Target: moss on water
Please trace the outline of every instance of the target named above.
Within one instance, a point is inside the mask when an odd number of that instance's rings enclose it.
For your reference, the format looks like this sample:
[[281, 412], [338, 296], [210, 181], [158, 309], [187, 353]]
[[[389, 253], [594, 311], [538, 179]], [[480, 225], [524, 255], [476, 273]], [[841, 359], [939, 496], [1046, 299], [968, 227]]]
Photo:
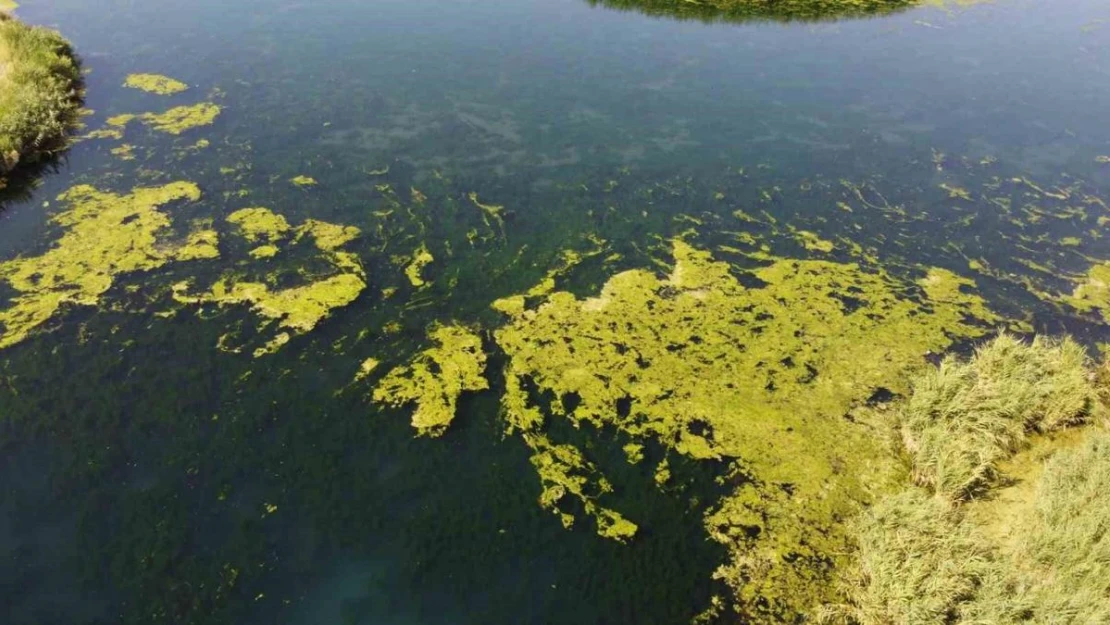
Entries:
[[150, 93], [161, 95], [172, 95], [186, 91], [189, 87], [185, 83], [163, 75], [155, 74], [136, 73], [127, 76], [123, 85], [129, 88], [138, 89]]
[[[421, 352], [407, 364], [393, 369], [380, 381], [372, 394], [375, 401], [395, 406], [415, 403], [416, 407], [412, 417], [412, 425], [420, 435], [440, 436], [454, 419], [458, 397], [465, 391], [479, 391], [489, 387], [484, 375], [486, 358], [480, 337], [471, 330], [460, 325], [436, 325], [429, 333], [429, 337], [436, 345]], [[366, 375], [360, 371], [360, 378]]]
[[170, 226], [170, 218], [158, 208], [180, 200], [198, 201], [201, 190], [192, 182], [177, 182], [157, 187], [137, 188], [126, 194], [116, 194], [85, 185], [75, 187], [58, 197], [69, 207], [51, 220], [63, 229], [61, 237], [41, 255], [17, 258], [0, 264], [0, 278], [17, 293], [0, 313], [0, 348], [16, 345], [67, 305], [94, 306], [121, 273], [153, 270], [173, 261], [215, 257], [219, 253], [215, 249], [215, 234], [208, 231], [196, 231], [181, 245], [159, 238]]
[[268, 320], [276, 321], [280, 332], [272, 339], [253, 353], [257, 357], [272, 353], [291, 339], [290, 333], [301, 334], [309, 332], [335, 309], [346, 306], [353, 302], [366, 286], [361, 277], [352, 274], [343, 273], [296, 287], [279, 289], [262, 282], [237, 281], [230, 279], [221, 279], [206, 292], [198, 294], [190, 294], [188, 281], [174, 285], [174, 298], [179, 302], [193, 304], [213, 303], [222, 306], [247, 304], [254, 313]]
[[425, 267], [434, 261], [434, 257], [423, 243], [418, 249], [413, 252], [410, 262], [405, 267], [404, 273], [413, 287], [423, 287], [426, 283], [423, 277], [423, 271]]
[[228, 216], [227, 221], [237, 227], [240, 234], [249, 242], [274, 243], [285, 237], [291, 229], [289, 224], [285, 217], [265, 207], [253, 207], [237, 210]]
[[300, 286], [278, 286], [272, 276], [261, 280], [246, 279], [239, 275], [227, 274], [201, 293], [192, 293], [190, 280], [174, 285], [174, 297], [178, 302], [192, 304], [215, 304], [222, 306], [246, 305], [267, 323], [275, 321], [278, 331], [268, 342], [253, 351], [255, 357], [274, 353], [297, 335], [308, 333], [335, 310], [351, 304], [366, 287], [365, 273], [357, 256], [339, 249], [359, 236], [358, 228], [309, 219], [298, 227], [291, 226], [285, 217], [265, 207], [251, 207], [235, 211], [227, 217], [227, 222], [234, 226], [238, 235], [248, 242], [261, 244], [250, 249], [247, 254], [257, 260], [272, 258], [304, 237], [310, 237], [321, 258], [332, 266], [332, 275], [316, 278]]
[[[882, 481], [879, 463], [881, 445], [869, 427], [843, 419], [844, 413], [879, 389], [905, 391], [907, 375], [924, 365], [923, 354], [944, 350], [954, 339], [983, 335], [981, 323], [995, 319], [978, 296], [962, 291], [971, 283], [937, 269], [913, 286], [877, 270], [830, 261], [781, 259], [748, 273], [760, 287], [745, 288], [727, 265], [681, 241], [675, 241], [673, 271], [663, 279], [650, 271], [634, 270], [613, 276], [595, 297], [581, 300], [566, 292], [553, 292], [531, 310], [518, 300], [497, 306], [513, 318], [494, 335], [508, 357], [503, 405], [509, 430], [520, 433], [536, 454], [547, 450], [540, 437], [547, 415], [581, 424], [615, 427], [636, 441], [656, 440], [693, 459], [725, 462], [738, 485], [705, 517], [709, 536], [728, 547], [732, 556], [715, 574], [734, 589], [738, 611], [749, 619], [764, 621], [795, 618], [831, 592], [831, 580], [851, 540], [839, 522], [870, 500], [872, 489]], [[537, 405], [524, 389], [527, 383], [556, 398], [547, 406]], [[592, 505], [606, 511], [594, 498], [576, 497], [588, 509]], [[595, 514], [603, 528], [608, 511]], [[545, 497], [557, 508], [562, 498]]]
[[125, 127], [133, 121], [137, 120], [155, 130], [176, 136], [197, 128], [213, 124], [222, 111], [219, 105], [209, 102], [202, 102], [197, 104], [174, 107], [161, 113], [121, 114], [110, 117], [106, 121], [108, 128], [95, 131], [85, 136], [92, 138], [121, 138]]

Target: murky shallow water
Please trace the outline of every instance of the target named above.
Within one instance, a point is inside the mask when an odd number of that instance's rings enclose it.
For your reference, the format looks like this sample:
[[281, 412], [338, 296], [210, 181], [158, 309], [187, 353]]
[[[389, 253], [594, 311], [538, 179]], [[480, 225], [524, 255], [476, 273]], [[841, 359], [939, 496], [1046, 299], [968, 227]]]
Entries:
[[[1056, 3], [1010, 0], [950, 10], [918, 9], [880, 18], [822, 23], [706, 23], [651, 17], [571, 0], [380, 2], [57, 2], [21, 6], [24, 20], [56, 26], [73, 41], [87, 63], [90, 130], [111, 116], [209, 100], [224, 107], [215, 124], [173, 137], [129, 126], [134, 161], [110, 153], [121, 142], [84, 140], [41, 186], [0, 214], [0, 259], [42, 252], [58, 234], [48, 221], [61, 191], [81, 182], [116, 191], [186, 179], [198, 183], [204, 198], [174, 216], [175, 226], [253, 206], [269, 206], [297, 225], [310, 218], [357, 226], [365, 235], [350, 246], [365, 265], [368, 287], [357, 300], [270, 356], [252, 359], [249, 352], [270, 338], [244, 309], [174, 309], [170, 284], [248, 265], [241, 256], [121, 278], [97, 308], [70, 308], [0, 357], [0, 558], [0, 591], [15, 623], [682, 623], [701, 610], [716, 588], [707, 577], [722, 556], [701, 530], [714, 469], [673, 462], [678, 489], [657, 491], [648, 468], [627, 465], [613, 432], [589, 437], [592, 457], [618, 485], [616, 502], [645, 529], [631, 547], [602, 540], [585, 526], [567, 531], [534, 503], [539, 491], [525, 448], [502, 436], [496, 390], [463, 397], [458, 418], [443, 440], [413, 439], [406, 410], [382, 410], [350, 379], [367, 356], [393, 365], [426, 346], [425, 329], [433, 321], [497, 322], [489, 302], [531, 288], [568, 249], [588, 250], [603, 238], [607, 252], [565, 278], [559, 288], [590, 295], [613, 273], [666, 259], [666, 240], [680, 234], [703, 247], [726, 251], [746, 228], [736, 210], [782, 226], [766, 236], [779, 254], [811, 254], [788, 228], [813, 232], [844, 250], [854, 242], [896, 274], [928, 263], [973, 276], [970, 260], [992, 268], [978, 283], [991, 305], [1038, 331], [1071, 331], [1092, 345], [1108, 338], [1105, 326], [1036, 297], [1031, 287], [1064, 292], [1092, 263], [1110, 258], [1098, 216], [1110, 215], [1110, 167], [1096, 158], [1110, 153], [1110, 9], [1097, 0]], [[120, 87], [132, 72], [164, 73], [191, 84], [189, 92], [166, 98]], [[419, 290], [403, 274], [404, 259], [424, 243], [435, 257]], [[215, 349], [230, 331], [241, 354]], [[501, 225], [480, 206], [504, 205]], [[315, 187], [289, 184], [299, 174], [316, 179]]]

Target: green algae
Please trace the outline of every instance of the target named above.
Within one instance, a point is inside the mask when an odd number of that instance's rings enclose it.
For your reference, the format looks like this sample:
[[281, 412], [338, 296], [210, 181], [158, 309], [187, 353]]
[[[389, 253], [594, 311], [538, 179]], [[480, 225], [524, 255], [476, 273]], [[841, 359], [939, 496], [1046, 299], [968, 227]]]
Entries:
[[134, 146], [130, 144], [123, 144], [110, 150], [110, 153], [120, 158], [121, 160], [128, 161], [135, 159], [134, 152]]
[[253, 352], [255, 357], [274, 353], [294, 337], [309, 332], [333, 312], [352, 303], [366, 287], [366, 275], [356, 254], [339, 249], [361, 235], [358, 228], [310, 219], [296, 227], [291, 226], [285, 217], [266, 207], [250, 207], [234, 211], [225, 220], [234, 227], [236, 235], [249, 243], [258, 244], [246, 252], [255, 260], [271, 259], [304, 237], [310, 237], [321, 259], [331, 265], [333, 273], [297, 286], [278, 286], [276, 276], [269, 276], [260, 281], [245, 279], [238, 275], [226, 274], [205, 291], [191, 293], [191, 281], [185, 280], [173, 286], [174, 299], [180, 303], [195, 304], [216, 304], [221, 307], [247, 305], [253, 313], [263, 318], [263, 327], [274, 321], [278, 330], [274, 337]]
[[1110, 262], [1101, 262], [1091, 266], [1087, 273], [1077, 285], [1071, 295], [1060, 297], [1061, 301], [1065, 302], [1081, 312], [1088, 312], [1097, 311], [1106, 322], [1110, 323]]
[[268, 320], [276, 321], [280, 332], [272, 339], [253, 353], [255, 357], [271, 354], [289, 341], [294, 334], [303, 334], [312, 330], [334, 310], [348, 305], [354, 301], [366, 286], [361, 277], [347, 273], [340, 273], [302, 286], [280, 289], [261, 282], [235, 281], [227, 278], [217, 281], [206, 293], [189, 294], [189, 282], [182, 282], [173, 286], [174, 299], [182, 303], [197, 304], [213, 303], [220, 306], [237, 305], [249, 305], [252, 312]]
[[426, 246], [422, 244], [418, 249], [413, 252], [410, 262], [405, 267], [404, 272], [412, 286], [419, 288], [426, 284], [422, 274], [425, 267], [434, 261], [434, 257], [429, 251]]
[[308, 176], [303, 175], [299, 175], [289, 180], [291, 183], [299, 187], [305, 187], [314, 186], [319, 183], [313, 178]]
[[141, 90], [150, 93], [161, 95], [172, 95], [186, 91], [188, 87], [185, 83], [163, 75], [143, 73], [135, 73], [127, 76], [123, 85], [125, 87]]
[[0, 11], [9, 12], [13, 11], [19, 7], [19, 4], [14, 0], [0, 0]]
[[95, 306], [120, 274], [153, 270], [175, 260], [190, 260], [216, 257], [214, 233], [203, 231], [194, 232], [184, 244], [175, 245], [158, 237], [170, 227], [170, 218], [158, 208], [176, 201], [198, 201], [201, 190], [192, 182], [175, 182], [158, 187], [137, 188], [126, 194], [106, 192], [87, 185], [76, 186], [59, 196], [59, 200], [68, 204], [68, 209], [54, 216], [52, 222], [63, 228], [62, 236], [42, 255], [17, 258], [0, 264], [0, 278], [18, 293], [0, 313], [3, 332], [0, 336], [0, 349], [22, 341], [65, 306]]
[[[373, 400], [396, 407], [415, 402], [416, 408], [412, 417], [412, 425], [419, 435], [440, 436], [455, 417], [457, 400], [464, 391], [479, 391], [489, 387], [484, 376], [486, 357], [480, 336], [469, 329], [457, 324], [434, 326], [428, 336], [436, 345], [421, 352], [407, 364], [394, 368], [379, 383], [373, 392]], [[360, 370], [359, 379], [367, 374]]]
[[199, 104], [175, 107], [161, 113], [147, 113], [141, 116], [141, 120], [155, 130], [173, 135], [179, 135], [189, 130], [212, 124], [221, 112], [221, 106], [211, 103], [204, 102]]
[[[527, 309], [519, 299], [501, 301], [497, 307], [513, 318], [494, 335], [508, 357], [503, 408], [508, 432], [518, 432], [536, 454], [548, 451], [538, 438], [548, 414], [580, 424], [615, 427], [636, 441], [656, 440], [693, 459], [725, 461], [740, 484], [705, 517], [710, 537], [728, 547], [732, 557], [714, 575], [734, 588], [739, 613], [756, 620], [773, 620], [802, 613], [830, 591], [830, 581], [851, 540], [838, 523], [869, 500], [881, 444], [869, 427], [843, 419], [844, 413], [879, 389], [906, 391], [906, 375], [923, 366], [922, 354], [944, 350], [955, 338], [981, 336], [986, 330], [979, 323], [995, 319], [978, 296], [963, 291], [971, 282], [942, 270], [933, 270], [916, 285], [907, 285], [882, 272], [847, 263], [781, 259], [749, 273], [764, 287], [745, 288], [727, 265], [680, 241], [674, 242], [674, 270], [665, 278], [637, 269], [612, 276], [596, 297], [580, 300], [566, 292], [552, 292], [537, 308]], [[546, 407], [534, 405], [523, 388], [526, 382], [555, 397]], [[600, 505], [556, 480], [588, 510]], [[903, 296], [909, 286], [920, 289], [916, 297]], [[600, 529], [609, 512], [597, 512]]]
[[240, 235], [250, 242], [274, 243], [282, 239], [290, 232], [291, 228], [285, 217], [265, 207], [251, 207], [241, 209], [234, 212], [227, 217], [227, 221], [236, 226]]
[[218, 105], [210, 102], [202, 102], [197, 104], [174, 107], [161, 113], [121, 114], [108, 118], [105, 122], [109, 128], [94, 132], [86, 136], [107, 137], [114, 138], [121, 137], [124, 128], [133, 121], [139, 121], [155, 130], [177, 136], [195, 128], [212, 125], [223, 109]]

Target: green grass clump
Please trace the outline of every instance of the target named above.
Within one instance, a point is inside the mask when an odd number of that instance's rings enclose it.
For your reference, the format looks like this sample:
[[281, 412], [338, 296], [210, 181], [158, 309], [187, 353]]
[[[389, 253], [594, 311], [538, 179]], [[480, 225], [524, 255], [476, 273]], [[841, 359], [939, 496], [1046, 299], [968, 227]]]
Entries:
[[1049, 458], [1037, 489], [1034, 512], [1024, 525], [1019, 555], [1022, 562], [1041, 583], [1034, 587], [1032, 593], [1044, 608], [1042, 622], [1077, 623], [1110, 623], [1110, 432], [1096, 430], [1078, 448], [1062, 451]]
[[910, 625], [964, 623], [1017, 623], [1029, 609], [1005, 567], [974, 525], [965, 521], [963, 511], [919, 488], [912, 489], [885, 499], [869, 510], [857, 523], [857, 534], [860, 547], [858, 565], [845, 579], [851, 600], [848, 604], [825, 608], [819, 615], [818, 622], [866, 625]]
[[68, 133], [77, 125], [82, 100], [82, 80], [79, 64], [69, 43], [55, 31], [27, 25], [0, 13], [0, 179], [21, 163], [33, 163], [65, 147]]
[[988, 487], [996, 477], [997, 464], [1021, 448], [1030, 432], [1047, 432], [1084, 421], [1100, 406], [1087, 356], [1082, 347], [1069, 339], [1058, 341], [1038, 337], [1030, 345], [1006, 334], [981, 347], [968, 362], [947, 358], [939, 368], [919, 379], [913, 388], [913, 394], [900, 411], [901, 435], [906, 448], [912, 456], [912, 471], [915, 482], [951, 500], [965, 499]]
[[841, 577], [845, 603], [819, 609], [818, 622], [869, 625], [1110, 624], [1110, 434], [1103, 419], [1055, 436], [1038, 436], [1032, 444], [1027, 436], [1094, 420], [1105, 411], [1099, 393], [1102, 382], [1081, 348], [1071, 340], [1038, 339], [1029, 344], [1003, 335], [981, 347], [970, 361], [946, 360], [938, 370], [922, 377], [899, 412], [901, 430], [910, 454], [915, 485], [881, 500], [856, 520], [857, 562]]

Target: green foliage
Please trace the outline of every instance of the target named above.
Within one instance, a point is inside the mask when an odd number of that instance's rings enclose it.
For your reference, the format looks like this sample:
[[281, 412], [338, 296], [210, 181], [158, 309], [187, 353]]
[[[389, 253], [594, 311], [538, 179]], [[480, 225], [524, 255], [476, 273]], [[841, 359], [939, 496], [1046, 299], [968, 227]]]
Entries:
[[1069, 339], [1058, 341], [1038, 337], [1030, 345], [1008, 335], [1003, 335], [981, 347], [970, 361], [962, 362], [948, 357], [938, 369], [921, 377], [914, 386], [913, 394], [900, 411], [901, 434], [906, 447], [912, 456], [914, 481], [946, 498], [963, 499], [989, 486], [996, 477], [997, 463], [1010, 456], [1023, 445], [1029, 432], [1046, 432], [1086, 420], [1099, 405], [1096, 388], [1091, 380], [1087, 357], [1082, 347]]
[[599, 5], [620, 10], [636, 11], [655, 16], [664, 16], [679, 19], [694, 19], [708, 22], [721, 21], [731, 21], [740, 22], [756, 20], [795, 21], [814, 21], [887, 15], [920, 4], [920, 0], [708, 0], [701, 1], [681, 0], [586, 0], [592, 5]]
[[80, 67], [68, 42], [55, 31], [27, 25], [0, 13], [0, 176], [7, 174], [20, 162], [34, 162], [65, 147], [68, 132], [76, 126], [82, 101], [82, 83]]

